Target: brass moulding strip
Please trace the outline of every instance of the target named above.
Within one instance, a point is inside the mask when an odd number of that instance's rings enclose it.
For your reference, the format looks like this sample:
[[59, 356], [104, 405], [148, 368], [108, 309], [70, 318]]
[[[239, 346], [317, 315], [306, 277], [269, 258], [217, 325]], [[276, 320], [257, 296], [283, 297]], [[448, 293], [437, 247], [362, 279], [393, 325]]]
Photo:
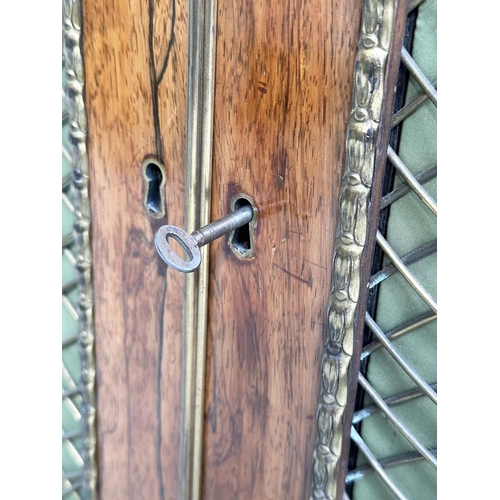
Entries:
[[384, 100], [386, 68], [393, 31], [395, 0], [378, 1], [364, 0], [362, 7], [362, 21], [354, 72], [353, 103], [347, 127], [344, 168], [339, 200], [340, 208], [333, 259], [332, 284], [327, 315], [327, 333], [321, 365], [321, 385], [316, 420], [316, 439], [313, 451], [313, 466], [311, 499], [333, 499], [342, 498], [343, 485], [339, 485], [342, 447], [348, 445], [343, 438], [343, 426], [352, 424], [344, 419], [348, 393], [348, 373], [353, 353], [356, 317], [360, 303], [362, 260], [367, 241], [369, 209], [375, 167], [376, 147]]
[[82, 9], [81, 0], [64, 0], [63, 5], [64, 54], [67, 77], [67, 88], [66, 97], [69, 109], [70, 141], [70, 153], [73, 170], [72, 187], [75, 207], [74, 214], [75, 220], [73, 234], [76, 250], [76, 263], [78, 287], [78, 309], [79, 331], [78, 340], [81, 363], [82, 409], [83, 440], [82, 453], [84, 464], [83, 490], [85, 499], [94, 500], [98, 499], [97, 488], [96, 438], [96, 414], [94, 338], [92, 267], [92, 258], [90, 234], [91, 213], [89, 191], [87, 141], [87, 121], [84, 97], [84, 65], [81, 48], [82, 40]]
[[[215, 69], [216, 18], [217, 0], [189, 0], [188, 13], [188, 68], [185, 190], [185, 227], [188, 234], [210, 222], [212, 159]], [[198, 500], [201, 496], [203, 450], [204, 404], [208, 294], [209, 250], [207, 246], [200, 249], [202, 264], [197, 272], [185, 276], [183, 321], [182, 396], [179, 477], [179, 498], [183, 500]]]

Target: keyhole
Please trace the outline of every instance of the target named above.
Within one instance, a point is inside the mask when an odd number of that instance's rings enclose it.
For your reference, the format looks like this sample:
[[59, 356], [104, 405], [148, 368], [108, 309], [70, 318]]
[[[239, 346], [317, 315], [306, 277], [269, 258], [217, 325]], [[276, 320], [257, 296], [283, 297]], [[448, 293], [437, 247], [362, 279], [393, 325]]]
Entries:
[[165, 214], [164, 185], [164, 170], [162, 165], [154, 159], [147, 159], [143, 164], [143, 173], [145, 180], [146, 193], [145, 194], [145, 205], [150, 215], [155, 218], [162, 218]]
[[153, 163], [149, 163], [146, 168], [146, 176], [149, 183], [147, 198], [147, 207], [151, 212], [155, 213], [159, 213], [161, 210], [161, 197], [160, 188], [163, 178], [162, 173], [160, 169], [157, 165]]
[[[231, 235], [229, 239], [229, 245], [234, 254], [241, 259], [246, 259], [252, 257], [254, 254], [254, 234], [255, 218], [249, 223], [235, 230]], [[247, 195], [240, 194], [234, 201], [232, 205], [233, 211], [246, 206], [251, 206], [255, 213], [256, 208], [251, 199]]]

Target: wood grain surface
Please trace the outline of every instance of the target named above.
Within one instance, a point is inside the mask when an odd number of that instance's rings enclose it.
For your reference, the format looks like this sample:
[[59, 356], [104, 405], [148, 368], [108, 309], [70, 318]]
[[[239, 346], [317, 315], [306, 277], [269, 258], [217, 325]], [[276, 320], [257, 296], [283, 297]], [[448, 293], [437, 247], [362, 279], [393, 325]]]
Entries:
[[353, 68], [359, 31], [360, 3], [355, 0], [266, 2], [247, 0], [237, 3], [219, 0], [218, 8], [212, 220], [228, 212], [232, 198], [241, 192], [252, 197], [260, 212], [255, 235], [255, 257], [239, 261], [223, 239], [211, 245], [203, 499], [303, 499], [309, 496], [322, 345], [325, 333], [340, 180], [343, 166], [346, 124], [351, 104]]
[[[153, 238], [159, 226], [168, 223], [182, 226], [184, 214], [184, 175], [187, 26], [187, 3], [183, 0], [128, 0], [85, 0], [83, 4], [84, 24], [83, 28], [86, 81], [85, 91], [88, 119], [88, 143], [92, 213], [93, 273], [95, 297], [95, 343], [97, 370], [97, 417], [99, 480], [100, 499], [177, 499], [182, 327], [182, 297], [183, 275], [167, 269], [156, 253]], [[141, 171], [142, 162], [151, 155], [164, 164], [166, 176], [166, 218], [153, 219], [145, 209], [144, 198], [147, 187]]]
[[[331, 263], [338, 210], [338, 195], [344, 155], [345, 129], [351, 101], [353, 66], [359, 29], [360, 5], [355, 0], [267, 2], [246, 0], [240, 3], [218, 0], [212, 220], [228, 213], [233, 197], [241, 192], [253, 198], [260, 212], [255, 235], [255, 257], [238, 261], [224, 238], [211, 245], [203, 498], [307, 498], [309, 490], [321, 354], [331, 276]], [[101, 499], [177, 499], [180, 417], [183, 274], [165, 268], [153, 245], [154, 232], [165, 222], [184, 227], [184, 166], [186, 98], [187, 5], [186, 1], [88, 0], [84, 2], [84, 47], [92, 222], [98, 412], [99, 487]], [[140, 166], [150, 155], [163, 163], [166, 174], [166, 218], [152, 219], [144, 205], [145, 183]]]

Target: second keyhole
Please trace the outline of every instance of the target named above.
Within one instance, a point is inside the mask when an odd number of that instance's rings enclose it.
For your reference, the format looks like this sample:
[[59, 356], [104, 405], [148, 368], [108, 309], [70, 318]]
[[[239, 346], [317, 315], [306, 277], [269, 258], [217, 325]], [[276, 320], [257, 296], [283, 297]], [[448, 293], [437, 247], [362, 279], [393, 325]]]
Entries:
[[[254, 232], [256, 221], [256, 216], [249, 223], [237, 229], [230, 235], [228, 243], [231, 249], [238, 259], [247, 259], [252, 257], [255, 253], [254, 244]], [[234, 198], [231, 207], [233, 211], [246, 206], [250, 206], [255, 214], [257, 211], [256, 206], [251, 198], [248, 195], [240, 194]]]

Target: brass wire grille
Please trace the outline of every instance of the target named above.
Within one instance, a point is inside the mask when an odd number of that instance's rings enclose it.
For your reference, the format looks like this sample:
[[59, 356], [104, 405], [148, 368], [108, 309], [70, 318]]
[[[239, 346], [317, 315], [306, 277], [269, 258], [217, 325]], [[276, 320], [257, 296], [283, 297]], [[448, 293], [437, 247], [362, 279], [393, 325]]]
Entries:
[[73, 228], [75, 208], [73, 202], [71, 191], [72, 165], [71, 156], [69, 150], [69, 116], [65, 95], [65, 69], [63, 60], [62, 121], [62, 279], [62, 431], [62, 497], [71, 500], [77, 500], [82, 498], [84, 475], [84, 462], [81, 450], [83, 442], [81, 378], [81, 368], [78, 344], [79, 338], [78, 295], [76, 269], [76, 254], [74, 246]]
[[[379, 230], [376, 237], [378, 251], [382, 256], [382, 264], [370, 279], [369, 288], [377, 294], [380, 305], [382, 288], [386, 299], [397, 293], [409, 316], [399, 324], [395, 324], [395, 318], [382, 314], [377, 307], [365, 317], [365, 341], [361, 356], [361, 369], [358, 381], [358, 393], [363, 396], [353, 417], [351, 436], [351, 459], [346, 479], [345, 499], [365, 498], [369, 490], [369, 498], [417, 498], [418, 494], [408, 486], [413, 469], [407, 466], [418, 466], [418, 477], [435, 485], [437, 464], [437, 449], [434, 436], [437, 405], [437, 382], [429, 377], [435, 377], [435, 351], [437, 312], [435, 275], [437, 204], [431, 191], [435, 191], [437, 171], [435, 159], [429, 165], [422, 164], [428, 157], [408, 165], [390, 145], [387, 152], [388, 166], [394, 173], [394, 185], [381, 199], [380, 212], [390, 210], [387, 226], [388, 236]], [[404, 134], [406, 121], [411, 117], [416, 120], [419, 112], [435, 122], [437, 110], [437, 80], [429, 80], [407, 49], [403, 47], [400, 61], [409, 74], [407, 103], [395, 110], [392, 120], [392, 127], [401, 127], [401, 141], [419, 140]], [[403, 236], [390, 231], [392, 215], [400, 214], [405, 208], [410, 211], [411, 228], [406, 227]], [[371, 381], [371, 375], [380, 382], [383, 370], [388, 370], [404, 389], [394, 394], [391, 387], [378, 386]], [[425, 242], [415, 247], [416, 237], [405, 242], [405, 233], [420, 233]], [[421, 9], [426, 7], [424, 1], [410, 2], [409, 14], [422, 4]], [[361, 488], [355, 483], [368, 479], [370, 483]], [[369, 361], [375, 352], [380, 357], [373, 364]], [[432, 129], [432, 125], [424, 120], [422, 126]], [[421, 420], [415, 427], [415, 416]], [[432, 345], [426, 349], [425, 343]]]

